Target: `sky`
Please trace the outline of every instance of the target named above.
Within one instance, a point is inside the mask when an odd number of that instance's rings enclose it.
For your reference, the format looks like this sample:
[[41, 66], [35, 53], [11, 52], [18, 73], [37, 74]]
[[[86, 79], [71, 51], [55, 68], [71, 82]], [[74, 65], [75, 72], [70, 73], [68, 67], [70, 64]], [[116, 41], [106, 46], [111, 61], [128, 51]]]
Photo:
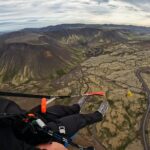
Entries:
[[120, 24], [129, 25], [146, 26], [150, 26], [150, 0], [0, 0], [0, 32], [17, 30], [25, 28], [33, 27], [42, 27], [52, 25], [72, 23], [98, 24]]

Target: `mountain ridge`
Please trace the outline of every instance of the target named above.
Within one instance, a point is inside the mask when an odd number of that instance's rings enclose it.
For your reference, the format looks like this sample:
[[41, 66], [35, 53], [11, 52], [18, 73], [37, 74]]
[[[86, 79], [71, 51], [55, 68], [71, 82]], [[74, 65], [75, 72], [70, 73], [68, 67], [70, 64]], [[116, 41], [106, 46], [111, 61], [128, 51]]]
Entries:
[[34, 28], [25, 28], [20, 30], [8, 32], [7, 33], [3, 32], [0, 32], [1, 35], [1, 33], [4, 34], [9, 34], [13, 32], [21, 32], [19, 31], [24, 32], [22, 31], [29, 32], [40, 32], [55, 31], [65, 29], [83, 28], [89, 27], [90, 28], [103, 28], [101, 29], [109, 28], [114, 29], [112, 28], [122, 29], [126, 29], [140, 31], [142, 32], [144, 30], [150, 32], [150, 27], [140, 26], [129, 25], [125, 25], [109, 24], [82, 24], [79, 23], [75, 24], [66, 24], [52, 25], [44, 27]]
[[[61, 25], [53, 26], [49, 26], [44, 28], [34, 29], [24, 29], [22, 30], [4, 34], [0, 36], [0, 71], [0, 75], [1, 81], [7, 81], [16, 80], [20, 82], [26, 82], [27, 80], [47, 78], [50, 77], [55, 78], [66, 73], [68, 71], [87, 58], [95, 56], [101, 54], [108, 45], [115, 43], [122, 43], [127, 42], [134, 39], [136, 40], [143, 35], [143, 40], [149, 32], [147, 32], [150, 28], [142, 27], [129, 26], [111, 25], [105, 25], [67, 24], [63, 24]], [[135, 31], [140, 28], [141, 30]], [[24, 73], [23, 77], [20, 76]], [[131, 29], [134, 28], [134, 30]]]

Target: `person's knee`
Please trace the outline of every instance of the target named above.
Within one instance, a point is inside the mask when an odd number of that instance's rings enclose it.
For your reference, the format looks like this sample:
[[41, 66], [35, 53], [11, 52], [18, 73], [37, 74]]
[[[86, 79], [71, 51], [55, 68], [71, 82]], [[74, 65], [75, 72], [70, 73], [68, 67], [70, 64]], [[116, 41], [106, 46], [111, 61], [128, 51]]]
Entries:
[[78, 104], [74, 104], [71, 106], [73, 111], [77, 113], [81, 112], [80, 111], [80, 106]]

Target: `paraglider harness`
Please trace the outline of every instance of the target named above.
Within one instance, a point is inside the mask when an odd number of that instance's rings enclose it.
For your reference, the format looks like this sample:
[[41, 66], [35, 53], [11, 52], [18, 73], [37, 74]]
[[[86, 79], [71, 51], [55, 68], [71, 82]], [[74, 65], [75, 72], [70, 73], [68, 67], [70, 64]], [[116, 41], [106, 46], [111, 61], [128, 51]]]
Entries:
[[60, 133], [53, 132], [45, 123], [42, 119], [37, 116], [39, 115], [33, 114], [18, 114], [20, 115], [11, 114], [1, 113], [0, 116], [0, 120], [3, 119], [18, 119], [27, 127], [23, 129], [22, 133], [24, 133], [28, 131], [30, 129], [31, 129], [30, 132], [32, 129], [32, 134], [36, 134], [35, 135], [39, 133], [39, 132], [44, 134], [48, 137], [49, 137], [51, 143], [51, 141], [55, 141], [62, 144], [66, 147], [69, 145], [70, 145], [79, 149], [80, 150], [94, 150], [94, 147], [88, 147], [86, 148], [73, 142], [71, 138], [68, 138], [65, 134], [65, 127], [60, 125], [59, 130]]
[[[41, 118], [38, 114], [34, 113], [30, 113], [14, 114], [1, 113], [0, 116], [0, 120], [5, 118], [8, 119], [12, 120], [19, 119], [19, 121], [21, 124], [23, 123], [25, 127], [22, 132], [24, 133], [29, 131], [28, 130], [29, 128], [33, 135], [35, 134], [42, 133], [43, 135], [47, 135], [45, 136], [51, 140], [48, 141], [55, 141], [62, 144], [66, 147], [69, 145], [75, 147], [80, 150], [95, 150], [95, 148], [91, 146], [92, 147], [86, 147], [86, 148], [73, 142], [71, 138], [66, 135], [65, 127], [63, 126], [59, 126], [59, 133], [57, 133], [51, 130]], [[41, 112], [44, 113], [46, 112], [46, 107], [47, 101], [46, 103], [46, 98], [53, 98], [53, 100], [57, 98], [61, 98], [72, 97], [70, 96], [58, 96], [56, 97], [52, 96], [34, 95], [28, 94], [12, 93], [4, 92], [0, 92], [0, 95], [3, 96], [10, 96], [21, 97], [38, 98], [47, 97], [43, 99], [42, 98], [41, 105]], [[87, 94], [90, 95], [101, 95], [104, 93], [100, 93], [99, 92], [92, 94]]]

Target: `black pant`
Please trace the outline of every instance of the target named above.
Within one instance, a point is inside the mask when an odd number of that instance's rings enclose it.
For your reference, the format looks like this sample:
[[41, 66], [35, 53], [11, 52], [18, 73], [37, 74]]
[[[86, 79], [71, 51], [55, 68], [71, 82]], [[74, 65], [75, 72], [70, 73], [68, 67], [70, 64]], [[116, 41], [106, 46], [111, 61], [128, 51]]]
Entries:
[[88, 125], [90, 125], [97, 122], [101, 121], [103, 119], [102, 114], [101, 114], [98, 112], [96, 112], [88, 114], [80, 114], [80, 106], [77, 104], [73, 104], [75, 105], [69, 106], [55, 105], [50, 107], [47, 109], [47, 113], [44, 115], [43, 116], [48, 122], [48, 126], [53, 130], [57, 132], [58, 132], [60, 124], [61, 126], [65, 126], [67, 135], [71, 137], [72, 136], [82, 128], [83, 128]]

